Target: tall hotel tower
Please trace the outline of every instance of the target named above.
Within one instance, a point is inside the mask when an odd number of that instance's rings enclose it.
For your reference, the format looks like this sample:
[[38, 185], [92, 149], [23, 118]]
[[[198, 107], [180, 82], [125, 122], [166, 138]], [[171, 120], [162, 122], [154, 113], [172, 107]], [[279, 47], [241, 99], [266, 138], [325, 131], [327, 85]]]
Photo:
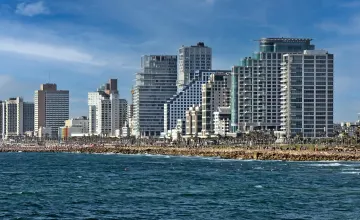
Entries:
[[39, 135], [39, 128], [47, 128], [51, 129], [51, 138], [56, 138], [58, 135], [58, 128], [65, 125], [65, 120], [69, 120], [69, 91], [65, 90], [57, 90], [57, 84], [43, 84], [40, 86], [40, 90], [35, 91], [34, 102], [35, 105], [34, 110], [34, 123], [35, 125], [34, 130], [35, 134]]
[[300, 54], [287, 54], [283, 56], [281, 81], [282, 85], [281, 96], [281, 129], [285, 137], [289, 137], [297, 135], [310, 138], [329, 137], [333, 135], [333, 92], [334, 56], [323, 50], [306, 50]]
[[141, 62], [142, 71], [136, 74], [136, 83], [134, 88], [133, 113], [133, 135], [139, 137], [160, 136], [160, 134], [163, 130], [164, 126], [164, 103], [175, 94], [177, 90], [176, 86], [177, 72], [177, 55], [147, 55], [142, 57]]
[[212, 70], [212, 48], [205, 46], [204, 42], [200, 42], [195, 46], [183, 46], [179, 49], [178, 66], [178, 74], [177, 85], [179, 91], [193, 79], [195, 71], [200, 70]]
[[281, 100], [280, 102], [282, 84], [281, 81], [281, 65], [283, 55], [288, 54], [303, 53], [304, 50], [314, 50], [315, 46], [311, 44], [311, 39], [291, 38], [263, 38], [259, 40], [259, 51], [252, 56], [244, 58], [238, 66], [233, 66], [232, 70], [231, 103], [231, 132], [240, 132], [252, 130], [280, 130], [281, 118]]
[[120, 130], [122, 126], [122, 120], [125, 120], [121, 114], [124, 111], [126, 111], [126, 106], [123, 102], [127, 101], [119, 99], [119, 93], [117, 87], [117, 79], [110, 79], [109, 82], [99, 87], [96, 92], [89, 92], [88, 95], [89, 117], [89, 134], [93, 135], [110, 136], [115, 136], [117, 130]]

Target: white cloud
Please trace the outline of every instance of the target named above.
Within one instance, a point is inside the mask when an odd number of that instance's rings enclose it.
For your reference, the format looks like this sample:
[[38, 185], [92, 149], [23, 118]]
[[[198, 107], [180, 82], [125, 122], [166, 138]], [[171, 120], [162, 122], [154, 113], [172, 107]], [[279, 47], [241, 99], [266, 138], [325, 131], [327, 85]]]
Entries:
[[50, 12], [48, 8], [46, 7], [42, 1], [38, 1], [40, 2], [30, 3], [24, 3], [26, 2], [20, 3], [18, 4], [15, 13], [17, 14], [25, 16], [30, 16], [30, 17], [43, 14], [49, 14]]
[[0, 51], [1, 51], [26, 55], [41, 57], [60, 61], [77, 63], [94, 65], [95, 66], [102, 66], [107, 64], [102, 61], [97, 60], [91, 55], [87, 53], [79, 51], [76, 49], [64, 46], [47, 44], [26, 41], [9, 38], [4, 38], [0, 37]]

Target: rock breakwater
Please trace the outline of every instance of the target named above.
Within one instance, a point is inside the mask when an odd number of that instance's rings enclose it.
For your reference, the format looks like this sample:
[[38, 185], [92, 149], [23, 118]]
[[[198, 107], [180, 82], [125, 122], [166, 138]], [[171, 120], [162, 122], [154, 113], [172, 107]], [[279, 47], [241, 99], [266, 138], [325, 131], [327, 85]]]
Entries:
[[227, 159], [240, 159], [271, 160], [298, 161], [360, 161], [360, 154], [355, 151], [351, 152], [327, 151], [297, 150], [261, 149], [252, 149], [228, 147], [205, 147], [201, 148], [171, 147], [158, 147], [154, 146], [148, 147], [139, 147], [135, 146], [127, 147], [117, 147], [113, 146], [99, 147], [79, 147], [67, 146], [39, 147], [17, 146], [15, 147], [4, 147], [0, 148], [0, 152], [61, 152], [84, 153], [107, 153], [130, 154], [145, 154], [162, 155], [185, 156], [193, 156], [216, 157]]

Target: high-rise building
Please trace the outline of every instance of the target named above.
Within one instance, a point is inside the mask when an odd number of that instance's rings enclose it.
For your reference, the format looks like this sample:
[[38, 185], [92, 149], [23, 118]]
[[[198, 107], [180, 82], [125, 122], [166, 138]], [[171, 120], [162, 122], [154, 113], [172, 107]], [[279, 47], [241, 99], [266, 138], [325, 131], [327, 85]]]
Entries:
[[242, 60], [241, 64], [232, 68], [231, 111], [231, 128], [232, 132], [237, 132], [260, 129], [264, 130], [268, 129], [275, 130], [279, 130], [281, 121], [281, 104], [280, 100], [281, 92], [281, 68], [282, 56], [286, 54], [301, 53], [305, 50], [312, 50], [316, 48], [311, 43], [311, 39], [293, 38], [260, 38], [259, 52], [255, 53], [253, 57], [247, 57]]
[[175, 128], [178, 123], [178, 119], [182, 119], [184, 122], [186, 117], [185, 113], [191, 106], [201, 104], [202, 100], [202, 95], [201, 91], [202, 85], [207, 82], [211, 74], [230, 74], [231, 70], [209, 70], [211, 71], [200, 70], [195, 72], [194, 78], [183, 88], [175, 95], [166, 101], [164, 105], [164, 132], [166, 133], [171, 130]]
[[202, 85], [202, 104], [201, 102], [202, 108], [202, 136], [209, 136], [214, 134], [214, 112], [218, 110], [218, 107], [230, 107], [230, 92], [231, 82], [230, 73], [224, 73], [222, 74], [214, 74], [210, 75], [208, 82]]
[[4, 121], [3, 116], [3, 111], [4, 113], [3, 107], [4, 109], [3, 105], [3, 101], [0, 100], [0, 138], [3, 138], [4, 136], [3, 131], [4, 133], [5, 128], [4, 130], [3, 123], [3, 119]]
[[202, 114], [201, 105], [195, 105], [191, 107], [185, 112], [186, 116], [185, 124], [186, 126], [186, 135], [189, 136], [197, 137], [201, 135], [202, 123]]
[[0, 124], [1, 126], [0, 131], [2, 138], [6, 138], [14, 136], [21, 136], [25, 134], [25, 132], [32, 132], [34, 129], [34, 103], [24, 102], [20, 96], [15, 98], [11, 98], [5, 101], [1, 102], [0, 109]]
[[199, 42], [196, 46], [183, 46], [179, 49], [178, 66], [178, 72], [177, 85], [179, 91], [186, 85], [194, 78], [195, 71], [200, 70], [212, 70], [212, 49], [204, 44], [203, 42]]
[[24, 102], [23, 105], [23, 132], [33, 132], [34, 130], [34, 103], [28, 102]]
[[23, 99], [19, 97], [15, 98], [11, 98], [8, 100], [4, 101], [5, 107], [5, 115], [3, 123], [5, 124], [5, 137], [18, 136], [22, 135], [23, 133]]
[[134, 106], [133, 125], [133, 135], [138, 136], [160, 136], [160, 134], [163, 130], [164, 124], [164, 103], [176, 93], [177, 65], [177, 56], [173, 55], [147, 55], [142, 57], [141, 64], [142, 71], [136, 74], [136, 83], [134, 89], [134, 98], [133, 102]]
[[105, 84], [98, 88], [96, 92], [89, 92], [88, 95], [89, 119], [89, 134], [91, 135], [114, 136], [116, 133], [116, 131], [121, 129], [121, 117], [123, 104], [123, 100], [119, 100], [119, 94], [117, 88], [117, 79], [110, 79], [108, 83]]
[[333, 133], [333, 100], [334, 56], [323, 50], [305, 50], [302, 54], [287, 54], [283, 56], [281, 84], [282, 84], [281, 99], [281, 129], [284, 133], [286, 137], [292, 137], [298, 135], [310, 138], [327, 137], [331, 137]]
[[39, 90], [35, 91], [34, 101], [35, 105], [34, 123], [34, 132], [39, 136], [39, 128], [49, 128], [51, 131], [50, 138], [57, 138], [58, 134], [58, 128], [64, 126], [65, 121], [69, 118], [69, 90], [57, 90], [57, 84], [42, 84]]
[[120, 129], [125, 126], [125, 124], [127, 120], [128, 103], [126, 99], [120, 99], [119, 102], [119, 123]]

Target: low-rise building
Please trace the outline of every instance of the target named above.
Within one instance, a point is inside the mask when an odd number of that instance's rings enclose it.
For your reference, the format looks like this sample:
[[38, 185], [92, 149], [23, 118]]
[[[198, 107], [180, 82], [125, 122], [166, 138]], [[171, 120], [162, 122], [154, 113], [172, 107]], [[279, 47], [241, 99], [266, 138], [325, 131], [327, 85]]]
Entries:
[[230, 124], [231, 114], [230, 107], [219, 107], [217, 111], [215, 112], [214, 113], [214, 133], [215, 135], [226, 136], [230, 131]]
[[201, 135], [202, 123], [202, 114], [201, 105], [195, 105], [191, 107], [186, 111], [186, 136], [197, 137]]

